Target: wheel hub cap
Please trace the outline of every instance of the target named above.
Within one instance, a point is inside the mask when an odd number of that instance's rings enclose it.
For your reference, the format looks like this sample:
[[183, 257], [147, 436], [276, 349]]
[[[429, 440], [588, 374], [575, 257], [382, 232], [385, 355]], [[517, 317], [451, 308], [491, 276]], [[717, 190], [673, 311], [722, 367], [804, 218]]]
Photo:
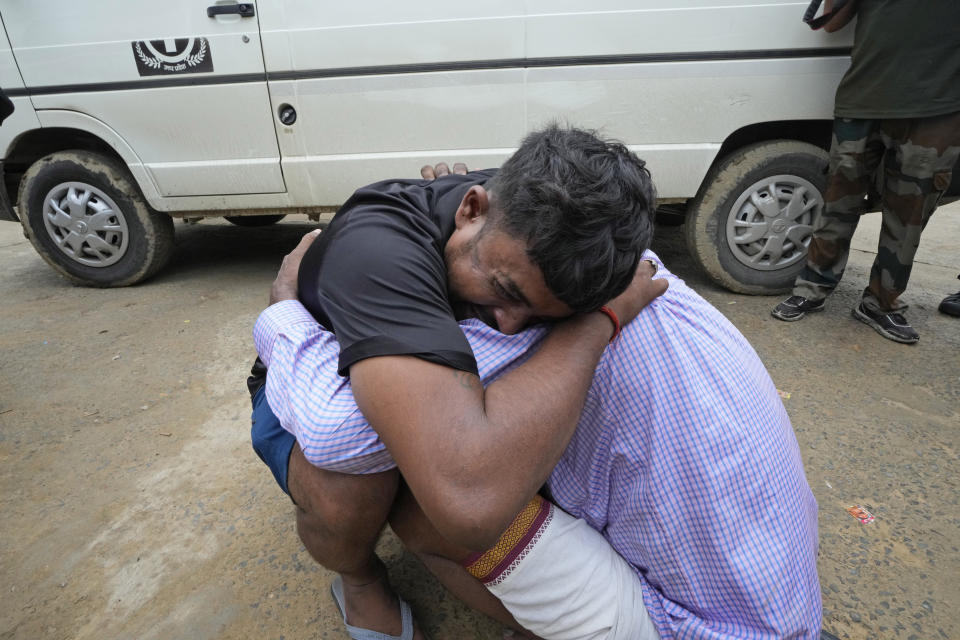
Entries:
[[735, 202], [728, 215], [726, 227], [726, 235], [729, 248], [736, 259], [751, 268], [762, 271], [772, 271], [790, 267], [805, 257], [812, 233], [814, 219], [821, 213], [823, 206], [823, 196], [815, 186], [803, 178], [793, 175], [778, 175], [765, 178], [749, 186]]
[[44, 197], [43, 214], [44, 224], [50, 238], [61, 252], [74, 261], [90, 267], [106, 267], [116, 263], [124, 256], [128, 248], [129, 230], [123, 213], [113, 200], [103, 191], [96, 187], [82, 182], [66, 182], [56, 186]]

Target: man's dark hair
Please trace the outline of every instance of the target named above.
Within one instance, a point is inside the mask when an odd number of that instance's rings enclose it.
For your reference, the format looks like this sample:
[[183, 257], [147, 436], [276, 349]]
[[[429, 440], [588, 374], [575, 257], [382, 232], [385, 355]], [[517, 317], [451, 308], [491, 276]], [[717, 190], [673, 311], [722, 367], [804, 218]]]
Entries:
[[619, 142], [601, 140], [593, 132], [551, 125], [526, 137], [517, 152], [511, 156], [486, 186], [491, 195], [496, 227], [526, 241], [528, 257], [542, 270], [547, 285], [556, 297], [578, 312], [594, 311], [627, 288], [631, 281], [641, 256], [651, 242], [656, 195], [644, 162]]

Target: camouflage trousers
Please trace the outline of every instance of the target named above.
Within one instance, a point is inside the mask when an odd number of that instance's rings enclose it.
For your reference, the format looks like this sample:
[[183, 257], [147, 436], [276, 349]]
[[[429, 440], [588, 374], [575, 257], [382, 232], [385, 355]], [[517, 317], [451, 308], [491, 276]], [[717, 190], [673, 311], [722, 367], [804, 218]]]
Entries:
[[824, 210], [815, 223], [805, 267], [797, 279], [793, 293], [815, 301], [827, 297], [840, 281], [848, 259], [851, 240], [861, 215], [866, 211], [866, 195], [879, 195], [882, 211], [882, 224], [877, 254], [863, 298], [864, 305], [874, 311], [889, 311], [904, 307], [897, 299], [906, 288], [921, 234], [943, 193], [950, 184], [952, 171], [960, 154], [960, 113], [916, 119], [835, 119]]

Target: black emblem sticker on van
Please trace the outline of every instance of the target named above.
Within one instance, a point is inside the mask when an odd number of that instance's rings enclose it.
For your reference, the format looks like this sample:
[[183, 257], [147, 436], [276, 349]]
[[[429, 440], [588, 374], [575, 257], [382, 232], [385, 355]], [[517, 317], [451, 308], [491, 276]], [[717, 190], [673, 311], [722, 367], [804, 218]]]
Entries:
[[209, 43], [206, 38], [178, 38], [144, 41], [135, 41], [131, 43], [138, 70], [140, 76], [151, 76], [175, 74], [213, 72], [212, 56]]

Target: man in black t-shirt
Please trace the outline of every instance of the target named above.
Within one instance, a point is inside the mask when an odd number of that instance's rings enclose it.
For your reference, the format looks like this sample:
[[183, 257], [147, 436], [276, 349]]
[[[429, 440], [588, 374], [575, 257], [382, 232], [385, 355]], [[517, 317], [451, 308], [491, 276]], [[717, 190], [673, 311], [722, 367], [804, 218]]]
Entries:
[[[455, 319], [469, 314], [453, 308], [448, 297], [448, 277], [444, 248], [456, 228], [455, 213], [467, 193], [477, 193], [497, 172], [479, 171], [464, 175], [451, 175], [427, 184], [420, 180], [387, 180], [358, 189], [306, 253], [299, 274], [299, 298], [319, 323], [333, 330], [341, 347], [339, 373], [347, 376], [352, 363], [376, 355], [416, 354], [421, 359], [476, 374], [474, 357]], [[570, 311], [561, 308], [558, 315], [569, 315]]]
[[[431, 181], [388, 180], [358, 190], [318, 238], [307, 237], [285, 261], [271, 294], [271, 304], [299, 298], [319, 322], [334, 332], [341, 347], [339, 373], [350, 376], [357, 405], [384, 442], [424, 513], [443, 536], [459, 545], [481, 551], [489, 549], [544, 482], [572, 436], [599, 357], [610, 338], [666, 286], [636, 267], [650, 240], [655, 197], [648, 170], [624, 145], [603, 141], [584, 131], [553, 127], [531, 134], [498, 172], [478, 172]], [[344, 615], [351, 626], [414, 638], [408, 615], [402, 617], [373, 548], [395, 499], [400, 478], [396, 470], [354, 476], [313, 467], [291, 435], [281, 430], [254, 379], [254, 446], [296, 503], [299, 535], [316, 561], [340, 574]], [[531, 322], [556, 321], [549, 338], [508, 383], [481, 387], [472, 353], [456, 320], [475, 316], [505, 333], [515, 333]], [[288, 271], [299, 268], [296, 287]]]

